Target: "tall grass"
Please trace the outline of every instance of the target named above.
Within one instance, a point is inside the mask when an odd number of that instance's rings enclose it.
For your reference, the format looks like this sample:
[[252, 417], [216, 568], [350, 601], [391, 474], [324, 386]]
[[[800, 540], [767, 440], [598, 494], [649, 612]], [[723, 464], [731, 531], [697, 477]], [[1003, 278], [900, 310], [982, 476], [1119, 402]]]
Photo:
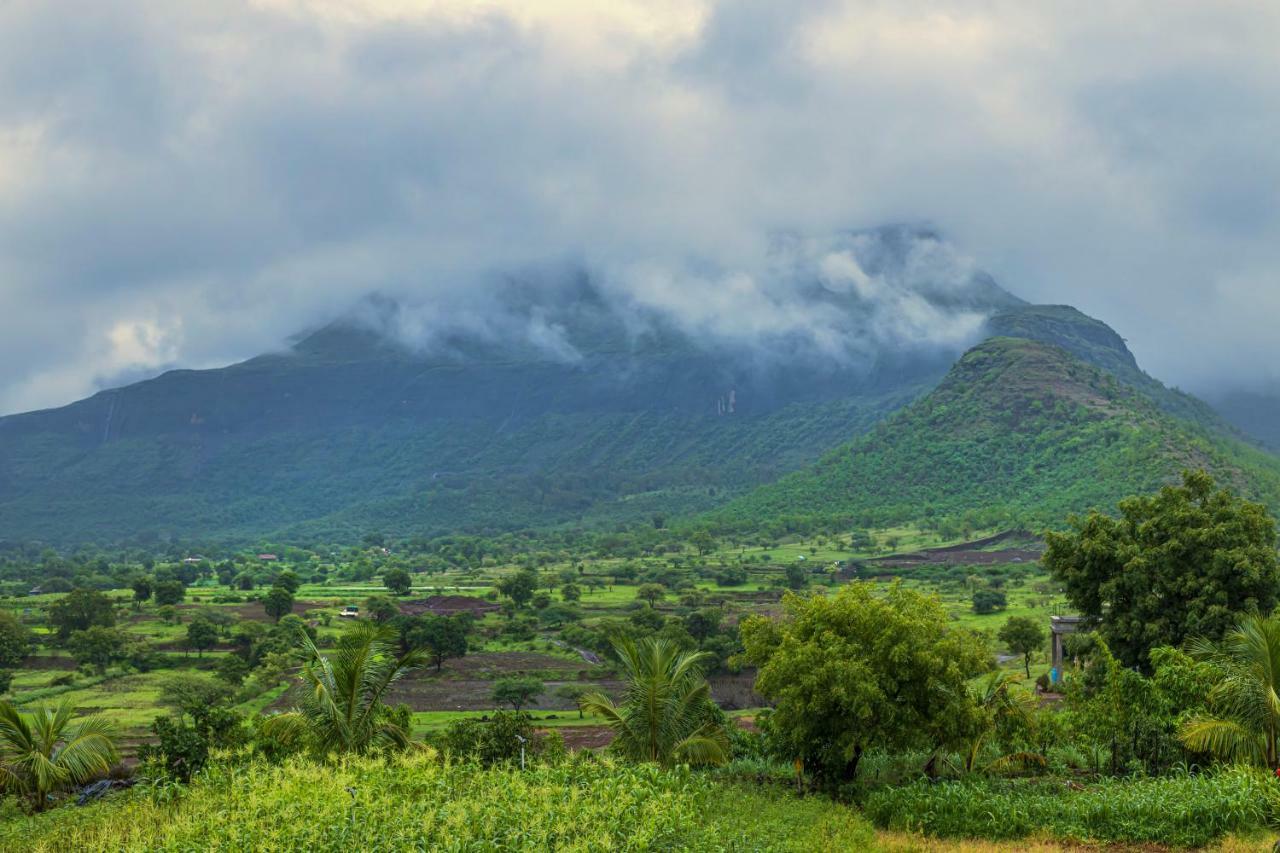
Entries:
[[275, 766], [262, 763], [211, 766], [189, 787], [139, 788], [96, 806], [70, 807], [0, 825], [0, 848], [36, 851], [121, 850], [469, 850], [831, 850], [872, 849], [875, 834], [856, 812], [824, 800], [799, 800], [718, 784], [690, 772], [582, 761], [555, 767], [483, 770], [421, 754], [391, 760], [349, 759], [324, 765], [301, 759]]
[[1062, 839], [1127, 842], [1151, 842], [1190, 847], [1204, 846], [1229, 834], [1258, 832], [1274, 821], [1280, 801], [1280, 784], [1263, 774], [1242, 768], [1209, 775], [1189, 775], [1133, 780], [1105, 780], [1081, 789], [1059, 781], [1028, 781], [971, 780], [932, 784], [921, 781], [905, 787], [880, 789], [868, 797], [863, 811], [877, 825], [896, 830], [920, 831], [933, 836], [997, 839], [1010, 839], [1049, 835]]

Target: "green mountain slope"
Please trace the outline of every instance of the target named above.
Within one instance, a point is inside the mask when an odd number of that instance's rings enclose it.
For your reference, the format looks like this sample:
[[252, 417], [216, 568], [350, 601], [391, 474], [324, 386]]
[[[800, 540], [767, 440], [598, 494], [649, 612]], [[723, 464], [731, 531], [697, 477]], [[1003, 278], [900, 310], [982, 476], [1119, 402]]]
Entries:
[[710, 517], [717, 524], [753, 526], [764, 520], [807, 516], [879, 524], [966, 515], [985, 524], [1054, 524], [1069, 512], [1110, 506], [1129, 493], [1148, 491], [1175, 479], [1183, 468], [1203, 466], [1244, 493], [1280, 508], [1280, 459], [1198, 423], [1173, 416], [1149, 396], [1062, 348], [1034, 340], [993, 337], [965, 354], [936, 389], [867, 434], [825, 455], [817, 464], [734, 501]]

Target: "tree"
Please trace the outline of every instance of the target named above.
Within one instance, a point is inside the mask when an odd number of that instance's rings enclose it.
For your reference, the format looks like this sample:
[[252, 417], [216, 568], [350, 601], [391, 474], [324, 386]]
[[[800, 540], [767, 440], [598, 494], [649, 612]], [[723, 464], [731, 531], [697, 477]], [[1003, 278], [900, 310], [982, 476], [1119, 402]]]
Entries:
[[1007, 596], [1003, 591], [983, 588], [975, 591], [972, 595], [972, 608], [975, 613], [981, 615], [987, 615], [1003, 609], [1007, 606]]
[[584, 685], [570, 682], [561, 685], [556, 688], [554, 693], [557, 697], [565, 700], [571, 703], [578, 708], [580, 720], [584, 718], [584, 713], [580, 701], [583, 696], [592, 691]]
[[1026, 678], [1030, 677], [1029, 666], [1032, 655], [1043, 648], [1046, 640], [1046, 633], [1041, 623], [1031, 617], [1015, 616], [1007, 620], [998, 633], [998, 639], [1006, 645], [1011, 653], [1023, 655]]
[[500, 580], [497, 585], [500, 592], [509, 598], [518, 609], [524, 606], [532, 599], [537, 587], [537, 573], [529, 569], [523, 569]]
[[72, 656], [80, 663], [91, 665], [101, 674], [110, 664], [123, 658], [126, 645], [126, 638], [118, 629], [99, 626], [95, 626], [72, 633], [67, 644]]
[[12, 613], [0, 611], [0, 670], [18, 669], [31, 653], [33, 640], [31, 632]]
[[74, 589], [50, 606], [48, 610], [48, 622], [56, 629], [58, 641], [66, 641], [72, 632], [85, 630], [93, 626], [110, 627], [115, 626], [115, 612], [110, 598], [98, 591], [83, 589]]
[[810, 578], [809, 573], [805, 565], [799, 562], [794, 562], [786, 566], [784, 570], [786, 584], [788, 588], [797, 591], [803, 589], [808, 585]]
[[202, 709], [225, 703], [232, 697], [233, 692], [229, 685], [210, 677], [190, 672], [170, 674], [161, 680], [159, 700], [161, 704], [170, 706], [180, 713], [191, 715], [196, 714]]
[[272, 586], [278, 586], [284, 588], [292, 595], [296, 594], [301, 584], [301, 580], [295, 572], [289, 569], [285, 569], [278, 574]]
[[854, 582], [831, 596], [802, 597], [788, 592], [783, 599], [784, 620], [752, 615], [742, 622], [740, 630], [747, 660], [759, 667], [755, 689], [776, 705], [768, 726], [782, 744], [829, 781], [855, 779], [861, 757], [869, 748], [948, 747], [967, 741], [981, 726], [981, 714], [968, 690], [967, 681], [991, 667], [991, 657], [981, 637], [951, 624], [950, 616], [937, 599], [894, 584], [881, 596], [868, 584]]
[[0, 742], [4, 758], [0, 766], [0, 788], [7, 792], [28, 797], [37, 811], [47, 807], [49, 794], [67, 787], [83, 784], [98, 776], [106, 775], [119, 757], [114, 741], [115, 731], [111, 723], [100, 716], [91, 716], [73, 725], [75, 707], [65, 699], [55, 707], [39, 706], [30, 714], [21, 713], [9, 702], [0, 702]]
[[448, 617], [444, 616], [426, 615], [416, 620], [404, 633], [404, 643], [411, 648], [423, 649], [439, 673], [445, 659], [465, 657], [468, 649], [467, 637], [469, 617], [463, 616]]
[[652, 583], [647, 583], [642, 585], [637, 589], [636, 598], [647, 602], [650, 606], [654, 606], [665, 598], [667, 593], [666, 589], [662, 584]]
[[263, 600], [264, 609], [267, 615], [277, 622], [285, 615], [291, 613], [294, 602], [292, 594], [282, 587], [274, 586], [269, 591]]
[[1248, 616], [1218, 644], [1200, 637], [1190, 641], [1189, 651], [1193, 658], [1212, 664], [1217, 671], [1217, 680], [1207, 696], [1211, 713], [1195, 716], [1184, 723], [1178, 734], [1183, 744], [1194, 751], [1211, 753], [1226, 761], [1244, 761], [1273, 769], [1280, 767], [1280, 660], [1280, 617], [1267, 617]]
[[412, 578], [405, 570], [396, 568], [386, 572], [383, 577], [384, 584], [393, 594], [402, 596], [411, 593]]
[[[991, 673], [977, 690], [974, 698], [983, 716], [983, 723], [964, 754], [964, 770], [969, 773], [978, 770], [978, 761], [984, 745], [990, 736], [1016, 727], [1029, 728], [1037, 702], [1034, 695], [1016, 686], [1016, 676], [996, 670]], [[1007, 764], [1016, 759], [1023, 763], [1031, 761], [1043, 764], [1044, 758], [1022, 754], [1015, 756], [1002, 756], [986, 766]]]
[[1203, 471], [1184, 473], [1181, 486], [1167, 486], [1154, 495], [1127, 498], [1119, 503], [1119, 519], [1095, 512], [1084, 518], [1072, 516], [1068, 532], [1048, 533], [1044, 565], [1064, 586], [1068, 598], [1078, 612], [1096, 622], [1111, 651], [1126, 665], [1150, 671], [1149, 650], [1159, 645], [1177, 646], [1193, 636], [1218, 641], [1239, 622], [1240, 615], [1247, 612], [1269, 613], [1276, 605], [1280, 574], [1276, 551], [1276, 526], [1264, 507], [1216, 489], [1213, 478]]
[[177, 605], [185, 599], [185, 588], [181, 581], [177, 580], [159, 581], [154, 586], [154, 595], [156, 603], [161, 606], [170, 605]]
[[520, 711], [523, 706], [533, 701], [545, 691], [545, 687], [542, 681], [533, 677], [510, 677], [497, 680], [494, 684], [492, 692], [492, 699], [499, 704], [510, 704], [515, 711]]
[[366, 616], [376, 622], [386, 622], [400, 615], [399, 609], [393, 601], [385, 595], [378, 594], [368, 597], [364, 603], [365, 612]]
[[247, 572], [243, 572], [234, 577], [234, 584], [235, 588], [241, 591], [249, 591], [255, 588], [255, 580], [253, 576]]
[[262, 724], [264, 733], [281, 743], [308, 747], [318, 755], [333, 752], [362, 754], [376, 748], [402, 748], [410, 744], [410, 736], [404, 724], [384, 703], [385, 694], [403, 675], [425, 664], [425, 655], [416, 649], [398, 657], [394, 654], [395, 632], [388, 627], [360, 620], [340, 637], [332, 654], [326, 657], [319, 652], [309, 637], [303, 640], [308, 659], [301, 673], [303, 689], [298, 692], [299, 705], [295, 710], [270, 717]]
[[561, 596], [563, 601], [569, 603], [577, 602], [581, 599], [582, 593], [581, 589], [576, 583], [566, 583], [561, 588]]
[[715, 537], [706, 528], [699, 528], [690, 535], [689, 542], [696, 550], [699, 557], [705, 556], [707, 552], [714, 549], [717, 543]]
[[666, 766], [676, 762], [695, 764], [720, 764], [727, 760], [729, 749], [728, 735], [721, 723], [721, 714], [710, 698], [710, 689], [699, 668], [705, 654], [682, 652], [674, 643], [658, 638], [647, 638], [639, 642], [623, 638], [614, 644], [614, 652], [621, 665], [626, 686], [621, 706], [599, 691], [580, 697], [580, 706], [585, 712], [602, 716], [616, 735], [612, 747], [631, 760], [656, 763]]
[[218, 632], [216, 626], [203, 617], [197, 616], [192, 621], [187, 628], [186, 643], [187, 647], [197, 650], [198, 656], [202, 657], [203, 651], [213, 647], [218, 639]]
[[144, 575], [139, 575], [134, 578], [131, 584], [134, 602], [139, 605], [145, 602], [151, 598], [153, 593], [153, 586], [151, 578]]

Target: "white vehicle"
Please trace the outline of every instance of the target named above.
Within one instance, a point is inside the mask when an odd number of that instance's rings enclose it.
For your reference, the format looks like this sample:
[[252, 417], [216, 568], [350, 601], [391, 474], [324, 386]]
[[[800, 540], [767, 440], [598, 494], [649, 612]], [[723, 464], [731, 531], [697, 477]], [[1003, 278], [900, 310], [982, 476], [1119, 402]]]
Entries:
[[358, 618], [359, 614], [359, 610], [357, 606], [351, 605], [346, 605], [339, 613], [339, 618]]

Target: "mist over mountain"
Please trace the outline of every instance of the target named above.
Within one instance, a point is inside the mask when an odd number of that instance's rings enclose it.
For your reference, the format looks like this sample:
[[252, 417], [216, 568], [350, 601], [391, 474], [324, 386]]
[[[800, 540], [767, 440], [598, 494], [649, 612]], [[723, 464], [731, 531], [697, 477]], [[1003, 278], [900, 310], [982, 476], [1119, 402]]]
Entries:
[[172, 371], [58, 408], [0, 418], [0, 537], [57, 541], [180, 538], [240, 539], [271, 534], [300, 539], [350, 540], [373, 528], [401, 534], [643, 522], [653, 516], [691, 517], [814, 462], [930, 391], [969, 347], [993, 335], [1040, 341], [1109, 374], [1164, 412], [1218, 435], [1232, 431], [1210, 408], [1144, 374], [1116, 331], [1068, 306], [1032, 306], [1007, 291], [926, 226], [897, 225], [820, 237], [776, 235], [758, 263], [731, 269], [693, 260], [679, 267], [649, 263], [597, 270], [569, 262], [516, 271], [463, 287], [367, 297], [332, 321], [299, 335], [287, 348], [220, 369]]

